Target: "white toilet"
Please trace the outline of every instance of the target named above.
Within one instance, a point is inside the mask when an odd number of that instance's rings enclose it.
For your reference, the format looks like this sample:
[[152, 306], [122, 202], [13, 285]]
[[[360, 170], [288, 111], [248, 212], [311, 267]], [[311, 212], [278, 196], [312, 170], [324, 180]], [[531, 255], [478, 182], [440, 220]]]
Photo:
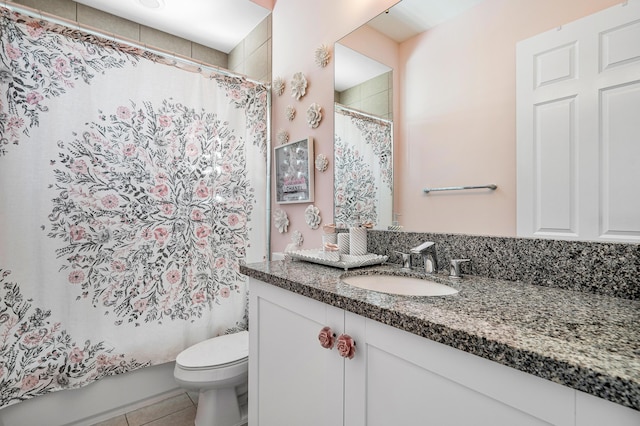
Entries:
[[174, 372], [175, 381], [184, 389], [199, 390], [199, 395], [195, 426], [237, 426], [246, 424], [247, 416], [248, 368], [249, 337], [247, 330], [234, 334], [224, 335], [206, 340], [196, 344], [184, 350], [177, 356]]

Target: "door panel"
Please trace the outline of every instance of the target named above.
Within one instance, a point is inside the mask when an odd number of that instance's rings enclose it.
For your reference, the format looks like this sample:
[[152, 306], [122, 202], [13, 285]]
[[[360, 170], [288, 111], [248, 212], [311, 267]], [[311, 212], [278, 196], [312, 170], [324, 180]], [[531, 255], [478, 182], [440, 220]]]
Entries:
[[[432, 371], [426, 366], [418, 366], [400, 357], [374, 347], [369, 347], [368, 356], [367, 412], [368, 426], [382, 426], [406, 424], [419, 424], [444, 426], [477, 425], [498, 426], [502, 425], [537, 426], [550, 424], [473, 389], [451, 380]], [[423, 418], [423, 422], [415, 422]]]
[[625, 236], [640, 238], [640, 190], [638, 186], [640, 182], [640, 110], [640, 81], [606, 89], [601, 91], [601, 120], [602, 125], [601, 138], [601, 170], [602, 170], [600, 207], [601, 217], [601, 235], [612, 237]]
[[397, 424], [505, 426], [552, 424], [558, 426], [574, 426], [575, 392], [571, 389], [427, 339], [371, 320], [366, 320], [365, 327], [366, 352], [364, 406], [368, 426]]
[[316, 426], [341, 425], [343, 420], [343, 387], [344, 363], [334, 350], [328, 350], [321, 347], [317, 337], [323, 326], [330, 326], [339, 332], [344, 326], [344, 311], [251, 279], [250, 299], [252, 315], [250, 319], [250, 367], [249, 378], [250, 424], [262, 426], [302, 425]]
[[[576, 131], [576, 97], [570, 97], [539, 104], [534, 107], [535, 119], [534, 153], [535, 157], [535, 191], [536, 195], [535, 230], [536, 234], [547, 233], [562, 233], [569, 235], [577, 236], [577, 197], [576, 170], [577, 166]], [[543, 208], [546, 206], [554, 206], [554, 208]]]

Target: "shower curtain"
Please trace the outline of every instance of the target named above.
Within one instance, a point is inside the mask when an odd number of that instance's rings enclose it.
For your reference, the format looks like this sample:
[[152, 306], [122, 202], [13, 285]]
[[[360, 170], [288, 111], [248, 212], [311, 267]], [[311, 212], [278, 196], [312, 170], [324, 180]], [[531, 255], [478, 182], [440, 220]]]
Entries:
[[361, 223], [370, 222], [380, 227], [392, 224], [393, 194], [393, 145], [392, 141], [393, 125], [391, 121], [379, 118], [335, 104], [334, 166], [334, 220], [337, 225], [348, 227]]
[[52, 391], [80, 387], [104, 377], [174, 360], [179, 351], [200, 340], [247, 327], [245, 278], [239, 273], [239, 262], [263, 260], [265, 251], [267, 87], [239, 78], [208, 72], [141, 49], [0, 7], [0, 395], [0, 408]]

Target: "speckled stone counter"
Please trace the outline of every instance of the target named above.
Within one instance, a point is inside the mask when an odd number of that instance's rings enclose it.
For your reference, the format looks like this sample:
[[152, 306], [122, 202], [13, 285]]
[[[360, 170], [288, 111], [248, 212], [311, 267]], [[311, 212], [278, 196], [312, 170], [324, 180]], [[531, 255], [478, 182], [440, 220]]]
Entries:
[[[463, 271], [473, 275], [511, 281], [520, 281], [541, 286], [558, 288], [636, 300], [640, 300], [640, 243], [614, 243], [513, 237], [499, 237], [458, 234], [403, 232], [372, 230], [368, 232], [368, 252], [389, 256], [389, 263], [402, 263], [396, 251], [404, 252], [428, 240], [436, 243], [440, 269], [448, 269], [450, 259], [470, 258], [471, 262], [462, 265]], [[419, 256], [414, 255], [414, 265], [420, 264]]]
[[640, 302], [632, 300], [495, 279], [466, 276], [461, 280], [449, 279], [445, 274], [429, 278], [459, 289], [455, 295], [431, 297], [397, 296], [364, 290], [344, 284], [340, 278], [346, 274], [371, 274], [380, 272], [404, 274], [396, 265], [381, 265], [347, 271], [306, 262], [286, 260], [241, 265], [240, 271], [245, 275], [464, 351], [640, 411]]

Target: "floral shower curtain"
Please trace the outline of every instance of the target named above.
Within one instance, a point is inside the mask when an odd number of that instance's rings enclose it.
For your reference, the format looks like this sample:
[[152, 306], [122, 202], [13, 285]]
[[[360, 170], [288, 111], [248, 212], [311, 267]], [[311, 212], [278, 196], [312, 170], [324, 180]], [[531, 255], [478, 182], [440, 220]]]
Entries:
[[376, 225], [388, 225], [392, 223], [393, 195], [393, 172], [392, 145], [393, 126], [391, 121], [378, 118], [335, 104], [334, 164], [334, 222], [340, 226], [352, 226], [358, 223], [370, 222]]
[[240, 261], [262, 261], [265, 251], [267, 87], [238, 78], [184, 69], [166, 57], [1, 8], [0, 10], [0, 407], [61, 389], [79, 387], [107, 376], [173, 360], [182, 349], [205, 338], [246, 327], [246, 284], [239, 272]]

